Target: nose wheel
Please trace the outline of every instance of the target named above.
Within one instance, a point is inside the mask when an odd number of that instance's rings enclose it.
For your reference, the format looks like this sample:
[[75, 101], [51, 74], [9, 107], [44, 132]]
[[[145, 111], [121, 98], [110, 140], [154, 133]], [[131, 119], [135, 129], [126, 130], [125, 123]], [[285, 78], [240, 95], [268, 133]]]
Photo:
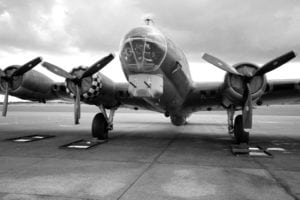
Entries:
[[238, 144], [243, 143], [248, 143], [249, 141], [249, 132], [247, 132], [244, 130], [243, 123], [243, 116], [241, 115], [237, 115], [239, 116], [236, 116], [234, 124], [234, 134], [236, 141]]

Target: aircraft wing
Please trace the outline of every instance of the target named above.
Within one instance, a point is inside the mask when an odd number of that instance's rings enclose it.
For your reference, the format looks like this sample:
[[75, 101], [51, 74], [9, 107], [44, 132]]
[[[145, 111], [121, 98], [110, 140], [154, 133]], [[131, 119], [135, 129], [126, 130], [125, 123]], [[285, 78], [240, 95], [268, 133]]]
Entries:
[[296, 104], [300, 103], [300, 80], [293, 79], [291, 80], [273, 80], [269, 81], [269, 82], [264, 93], [261, 98], [261, 103], [264, 105], [285, 104]]
[[[22, 99], [34, 101], [43, 102], [54, 100], [74, 101], [74, 97], [72, 97], [72, 92], [67, 89], [65, 82], [54, 82], [46, 76], [36, 71], [32, 70], [23, 75], [22, 80], [22, 84], [18, 86], [15, 84], [16, 89], [9, 91], [9, 95], [11, 95]], [[99, 72], [95, 77], [101, 76], [101, 89], [93, 96], [82, 95], [83, 102], [92, 105], [103, 105], [107, 108], [116, 107], [126, 107], [136, 109], [145, 109], [160, 112], [160, 110], [148, 103], [142, 98], [136, 98], [129, 95], [128, 91], [129, 83], [115, 83]], [[228, 103], [226, 99], [228, 90], [225, 82], [208, 82], [206, 83], [194, 83], [194, 85], [187, 97], [185, 102], [183, 108], [190, 113], [203, 110], [223, 110], [228, 107]], [[270, 80], [267, 84], [260, 98], [256, 100], [256, 104], [254, 106], [260, 105], [287, 104], [299, 103], [300, 99], [300, 80]], [[0, 88], [2, 94], [6, 93], [2, 85]]]
[[[136, 98], [129, 95], [128, 91], [129, 83], [116, 83], [101, 73], [98, 72], [93, 75], [84, 79], [81, 88], [81, 93], [80, 98], [81, 102], [92, 105], [102, 105], [106, 108], [119, 107], [127, 107], [135, 109], [144, 109], [158, 111], [157, 108], [152, 106], [143, 99], [141, 98]], [[30, 70], [21, 76], [17, 77], [9, 84], [8, 95], [14, 96], [24, 100], [43, 102], [54, 100], [60, 100], [73, 102], [75, 99], [76, 87], [67, 81], [65, 82], [55, 82], [40, 72], [34, 70]], [[5, 95], [5, 86], [6, 82], [0, 79], [0, 93]], [[67, 87], [68, 83], [70, 87]]]
[[[234, 99], [228, 99], [229, 94], [232, 90], [228, 90], [228, 84], [221, 82], [212, 82], [208, 83], [195, 83], [184, 104], [184, 108], [190, 112], [203, 111], [208, 110], [226, 110], [230, 105], [235, 104], [237, 109], [241, 109], [243, 105], [238, 102], [234, 102]], [[267, 81], [266, 86], [258, 98], [254, 99], [253, 107], [264, 105], [272, 105], [291, 104], [295, 104], [300, 103], [300, 80], [294, 79], [288, 80], [273, 80]]]
[[222, 89], [223, 83], [221, 82], [208, 82], [206, 83], [194, 83], [194, 84], [191, 90], [188, 95], [184, 104], [184, 109], [191, 113], [203, 110], [222, 110], [224, 109], [222, 105]]

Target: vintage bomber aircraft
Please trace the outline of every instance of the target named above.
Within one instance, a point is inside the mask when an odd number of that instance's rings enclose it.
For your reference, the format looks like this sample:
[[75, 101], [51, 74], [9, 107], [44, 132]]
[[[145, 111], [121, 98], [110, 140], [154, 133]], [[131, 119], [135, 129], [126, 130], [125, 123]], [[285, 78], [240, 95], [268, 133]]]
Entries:
[[[75, 124], [79, 123], [81, 102], [99, 107], [101, 112], [94, 117], [92, 124], [92, 136], [101, 139], [108, 139], [108, 131], [112, 130], [114, 113], [120, 107], [131, 107], [136, 109], [140, 108], [164, 113], [166, 117], [170, 117], [172, 124], [178, 126], [186, 124], [186, 119], [194, 112], [204, 110], [226, 110], [228, 117], [228, 130], [230, 134], [234, 134], [237, 143], [248, 143], [249, 139], [248, 129], [252, 129], [252, 110], [254, 106], [284, 103], [294, 103], [300, 99], [300, 80], [267, 81], [265, 74], [279, 67], [295, 57], [295, 53], [292, 51], [272, 60], [261, 67], [247, 62], [239, 63], [232, 66], [215, 57], [208, 54], [203, 55], [204, 60], [227, 72], [223, 83], [196, 83], [192, 81], [188, 63], [184, 54], [174, 43], [162, 34], [159, 30], [146, 20], [146, 25], [132, 29], [125, 36], [121, 42], [119, 58], [128, 83], [115, 83], [99, 71], [115, 57], [112, 53], [89, 67], [76, 67], [69, 73], [61, 68], [47, 62], [41, 64], [52, 72], [67, 79], [64, 83], [57, 83], [40, 73], [31, 69], [43, 61], [39, 57], [21, 66], [14, 65], [0, 71], [0, 82], [1, 92], [5, 94], [3, 106], [3, 116], [7, 115], [8, 95], [12, 95], [24, 99], [43, 102], [56, 99], [74, 100], [74, 114]], [[241, 113], [234, 118], [235, 111], [241, 111]], [[106, 109], [110, 110], [109, 115]]]

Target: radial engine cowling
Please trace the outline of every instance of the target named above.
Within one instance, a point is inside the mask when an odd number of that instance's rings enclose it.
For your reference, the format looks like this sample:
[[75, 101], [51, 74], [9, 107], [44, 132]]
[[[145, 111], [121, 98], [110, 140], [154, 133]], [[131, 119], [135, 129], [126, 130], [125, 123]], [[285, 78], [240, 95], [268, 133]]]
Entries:
[[[22, 75], [16, 76], [13, 77], [12, 80], [7, 83], [2, 78], [0, 81], [0, 90], [3, 91], [5, 90], [6, 84], [8, 84], [8, 92], [12, 95], [22, 99], [37, 101], [44, 101], [44, 99], [49, 99], [53, 98], [53, 94], [51, 93], [51, 89], [54, 82], [49, 78], [41, 73], [37, 71], [31, 70]], [[17, 65], [12, 65], [14, 66], [7, 67], [4, 71], [7, 75], [10, 75], [20, 67]]]
[[[93, 98], [98, 95], [99, 95], [100, 91], [101, 87], [102, 89], [102, 84], [101, 77], [99, 73], [96, 73], [91, 76], [90, 76], [83, 78], [83, 79], [80, 85], [80, 99], [84, 101], [85, 100], [87, 101]], [[66, 79], [66, 84], [67, 88], [66, 90], [72, 98], [75, 98], [77, 92], [75, 83], [69, 79]], [[81, 67], [75, 68], [69, 73], [72, 74], [74, 76], [78, 77], [82, 75], [87, 69], [87, 67], [85, 67], [79, 66]]]
[[[243, 80], [245, 77], [230, 73], [227, 73], [225, 77], [225, 82], [223, 90], [224, 97], [223, 99], [223, 103], [225, 106], [229, 106], [232, 104], [241, 106], [243, 102], [243, 96], [245, 88], [245, 84]], [[267, 83], [265, 75], [259, 75], [261, 76], [256, 76], [252, 78], [250, 82], [251, 94], [252, 100], [255, 101], [259, 99], [263, 94], [266, 88]], [[239, 72], [244, 75], [249, 76], [253, 75], [254, 73], [258, 68], [259, 67], [255, 65], [250, 63], [242, 63], [234, 66], [238, 72]]]

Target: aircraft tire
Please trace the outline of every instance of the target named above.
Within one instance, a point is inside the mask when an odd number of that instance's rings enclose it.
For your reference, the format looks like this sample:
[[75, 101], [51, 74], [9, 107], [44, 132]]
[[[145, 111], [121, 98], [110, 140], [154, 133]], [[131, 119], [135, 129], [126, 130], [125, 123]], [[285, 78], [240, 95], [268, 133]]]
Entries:
[[99, 140], [103, 140], [108, 139], [108, 127], [107, 122], [103, 114], [101, 113], [97, 113], [99, 114], [96, 114], [93, 120], [92, 125], [92, 136], [99, 139]]
[[243, 124], [243, 117], [242, 115], [238, 115], [237, 117], [236, 115], [234, 126], [234, 134], [236, 141], [238, 144], [243, 143], [248, 143], [249, 141], [249, 132], [244, 131]]

